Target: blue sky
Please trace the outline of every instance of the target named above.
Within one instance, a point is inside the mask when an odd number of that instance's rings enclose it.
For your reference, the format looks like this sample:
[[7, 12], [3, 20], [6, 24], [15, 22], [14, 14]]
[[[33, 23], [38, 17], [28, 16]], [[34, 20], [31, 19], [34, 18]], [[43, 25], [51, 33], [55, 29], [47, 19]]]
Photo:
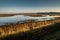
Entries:
[[0, 13], [20, 13], [33, 12], [50, 12], [51, 11], [60, 12], [60, 0], [0, 0]]

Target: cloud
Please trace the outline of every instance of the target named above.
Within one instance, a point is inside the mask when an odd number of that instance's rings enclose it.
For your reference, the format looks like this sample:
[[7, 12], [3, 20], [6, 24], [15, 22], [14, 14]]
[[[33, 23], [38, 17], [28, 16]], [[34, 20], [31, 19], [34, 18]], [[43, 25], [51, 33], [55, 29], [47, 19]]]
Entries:
[[34, 12], [32, 13], [39, 12], [51, 12], [49, 11], [54, 12], [60, 12], [60, 8], [1, 8], [0, 11], [0, 13], [29, 13]]

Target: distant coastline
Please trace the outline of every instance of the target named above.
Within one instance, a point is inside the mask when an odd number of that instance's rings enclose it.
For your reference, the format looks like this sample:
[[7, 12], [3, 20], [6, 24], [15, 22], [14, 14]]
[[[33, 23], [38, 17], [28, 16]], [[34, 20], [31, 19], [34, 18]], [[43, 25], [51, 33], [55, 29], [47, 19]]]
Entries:
[[4, 14], [0, 13], [0, 17], [5, 17], [17, 15], [22, 15], [31, 16], [35, 16], [33, 17], [37, 16], [48, 15], [60, 15], [60, 12], [40, 12], [42, 13], [38, 12], [36, 13], [2, 13]]

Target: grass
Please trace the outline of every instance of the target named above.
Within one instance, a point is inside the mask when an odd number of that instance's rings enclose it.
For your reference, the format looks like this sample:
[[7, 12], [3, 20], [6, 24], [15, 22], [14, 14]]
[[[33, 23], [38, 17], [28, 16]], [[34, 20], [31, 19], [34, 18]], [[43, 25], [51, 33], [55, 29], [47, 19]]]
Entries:
[[40, 28], [26, 32], [20, 33], [13, 35], [8, 36], [3, 38], [0, 38], [0, 40], [59, 40], [60, 38], [59, 34], [60, 36], [59, 32], [60, 34], [60, 23], [54, 23], [56, 24], [52, 25], [42, 28]]

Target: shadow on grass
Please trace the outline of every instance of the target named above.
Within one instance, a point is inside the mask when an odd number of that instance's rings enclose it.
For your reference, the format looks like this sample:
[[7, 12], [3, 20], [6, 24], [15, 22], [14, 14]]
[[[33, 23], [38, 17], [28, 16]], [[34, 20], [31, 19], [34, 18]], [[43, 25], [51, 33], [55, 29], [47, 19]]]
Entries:
[[[20, 33], [13, 35], [8, 36], [3, 38], [0, 38], [0, 40], [49, 40], [47, 39], [52, 40], [48, 38], [48, 37], [52, 35], [54, 36], [55, 33], [59, 31], [60, 31], [60, 23], [54, 23], [56, 24], [52, 25], [42, 28], [39, 28], [31, 31]], [[56, 39], [59, 40], [60, 38]], [[56, 40], [55, 37], [54, 40]]]

